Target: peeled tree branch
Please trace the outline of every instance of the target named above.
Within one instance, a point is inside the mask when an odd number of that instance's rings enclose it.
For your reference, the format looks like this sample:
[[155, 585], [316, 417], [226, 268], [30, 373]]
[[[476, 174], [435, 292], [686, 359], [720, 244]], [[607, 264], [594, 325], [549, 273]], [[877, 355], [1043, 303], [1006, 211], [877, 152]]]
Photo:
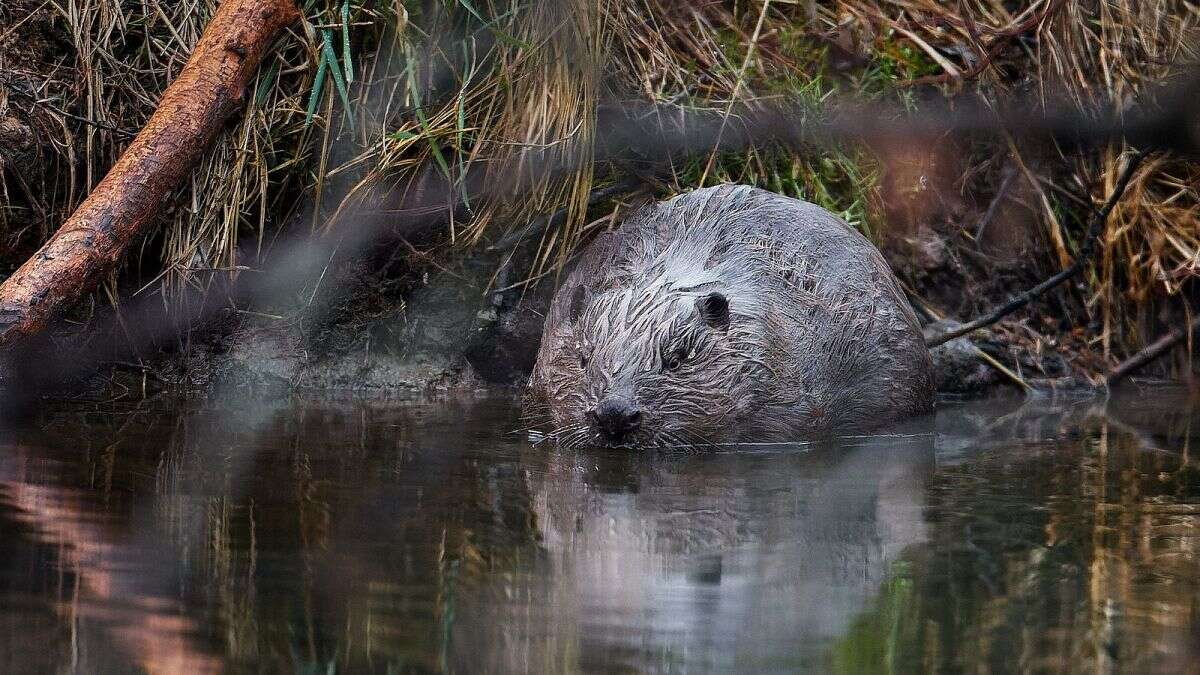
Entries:
[[174, 190], [181, 185], [221, 131], [227, 119], [240, 110], [247, 85], [277, 34], [300, 17], [294, 0], [225, 0], [219, 7], [177, 79], [166, 89], [156, 110], [134, 141], [81, 205], [41, 249], [0, 286], [0, 346], [8, 346], [40, 331], [59, 313], [94, 289], [102, 278], [119, 263], [136, 240], [156, 223]]

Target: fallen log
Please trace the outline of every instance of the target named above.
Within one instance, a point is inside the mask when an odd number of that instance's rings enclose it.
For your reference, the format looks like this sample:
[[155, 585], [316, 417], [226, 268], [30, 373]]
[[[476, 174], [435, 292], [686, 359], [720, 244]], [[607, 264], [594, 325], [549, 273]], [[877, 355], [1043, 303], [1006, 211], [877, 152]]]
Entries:
[[240, 109], [247, 84], [277, 33], [300, 17], [294, 0], [223, 0], [177, 79], [167, 88], [154, 114], [117, 162], [60, 229], [0, 287], [0, 346], [8, 346], [42, 330], [52, 318], [96, 287], [101, 279], [121, 261], [135, 240], [156, 223], [174, 190], [183, 182], [222, 129], [227, 119]]

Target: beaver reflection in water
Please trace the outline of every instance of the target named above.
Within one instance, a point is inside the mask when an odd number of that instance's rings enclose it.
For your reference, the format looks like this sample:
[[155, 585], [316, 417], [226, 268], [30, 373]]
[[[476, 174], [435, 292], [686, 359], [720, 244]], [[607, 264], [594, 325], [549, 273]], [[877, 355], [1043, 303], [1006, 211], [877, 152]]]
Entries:
[[642, 447], [748, 440], [793, 439], [869, 428], [931, 410], [934, 390], [931, 362], [916, 317], [884, 259], [866, 239], [840, 219], [816, 205], [745, 186], [727, 185], [702, 189], [639, 210], [614, 231], [600, 236], [584, 250], [578, 264], [553, 299], [531, 383], [531, 402], [552, 421], [549, 437], [568, 447], [587, 444]]

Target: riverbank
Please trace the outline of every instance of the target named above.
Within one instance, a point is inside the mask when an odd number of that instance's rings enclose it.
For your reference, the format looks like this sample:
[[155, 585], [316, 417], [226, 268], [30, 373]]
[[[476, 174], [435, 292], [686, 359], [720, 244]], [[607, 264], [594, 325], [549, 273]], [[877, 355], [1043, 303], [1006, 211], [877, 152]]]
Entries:
[[[471, 9], [408, 1], [385, 9], [354, 2], [317, 2], [278, 44], [247, 93], [245, 108], [127, 264], [58, 328], [64, 340], [129, 344], [89, 385], [204, 393], [221, 382], [256, 388], [467, 388], [520, 386], [531, 362], [545, 299], [572, 252], [642, 201], [724, 181], [748, 183], [818, 203], [862, 230], [880, 247], [925, 321], [968, 320], [1064, 268], [1077, 255], [1090, 214], [1112, 191], [1124, 147], [1083, 150], [1018, 145], [1010, 140], [948, 134], [935, 144], [804, 146], [757, 138], [716, 153], [683, 144], [661, 154], [636, 138], [617, 140], [599, 104], [620, 101], [720, 114], [775, 100], [796, 101], [817, 120], [837, 116], [839, 99], [912, 107], [936, 100], [1046, 100], [1049, 90], [1080, 110], [1142, 101], [1195, 47], [1196, 17], [1180, 2], [1149, 8], [1073, 0], [1039, 3], [1018, 10], [987, 0], [947, 8], [941, 3], [828, 1], [806, 7], [656, 1], [636, 11], [629, 3], [572, 1], [566, 9], [507, 13], [485, 2]], [[0, 7], [0, 280], [28, 258], [114, 162], [182, 64], [216, 3], [206, 2], [195, 12], [85, 3], [74, 13], [27, 0]], [[1122, 360], [1188, 319], [1200, 228], [1196, 166], [1158, 154], [1141, 166], [1100, 233], [1100, 251], [1085, 273], [992, 327], [938, 350], [940, 390], [961, 396], [1008, 388], [1096, 384]], [[230, 284], [300, 264], [279, 248], [333, 241], [365, 223], [346, 216], [382, 189], [403, 195], [371, 213], [382, 236], [350, 257], [311, 256], [305, 276], [281, 292], [247, 298], [227, 293]], [[1187, 342], [1144, 372], [1152, 378], [1189, 379], [1193, 368]], [[445, 215], [415, 220], [406, 204], [429, 202], [432, 194]], [[134, 339], [145, 323], [171, 327], [168, 338]], [[628, 186], [593, 198], [614, 183]]]

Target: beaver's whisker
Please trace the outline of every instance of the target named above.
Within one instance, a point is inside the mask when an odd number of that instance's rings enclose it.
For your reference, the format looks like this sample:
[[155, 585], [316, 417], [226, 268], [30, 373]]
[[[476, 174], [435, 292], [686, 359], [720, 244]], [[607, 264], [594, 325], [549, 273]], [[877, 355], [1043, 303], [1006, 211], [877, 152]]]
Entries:
[[567, 448], [570, 450], [575, 450], [591, 442], [594, 443], [598, 440], [598, 435], [586, 428], [585, 427], [572, 441]]
[[692, 435], [693, 441], [699, 449], [711, 449], [717, 447], [717, 443], [710, 437], [701, 435], [701, 434], [693, 432]]
[[577, 446], [582, 439], [586, 439], [588, 431], [588, 425], [584, 423], [577, 423], [563, 428], [564, 433], [555, 439], [559, 447], [565, 450], [569, 450]]
[[564, 438], [571, 436], [587, 426], [586, 424], [580, 423], [574, 423], [576, 424], [567, 425], [559, 428], [547, 435], [547, 439], [559, 442]]
[[575, 432], [565, 438], [559, 442], [559, 448], [566, 451], [573, 450], [578, 444], [581, 436], [581, 432]]
[[665, 449], [673, 448], [685, 444], [680, 437], [675, 431], [663, 429], [651, 439], [650, 447]]
[[534, 441], [534, 445], [538, 445], [547, 442], [558, 442], [564, 436], [575, 432], [580, 425], [578, 423], [552, 429], [544, 433], [540, 439]]
[[553, 429], [548, 435], [550, 437], [559, 437], [565, 434], [573, 432], [578, 428], [579, 424], [572, 424], [566, 425]]

